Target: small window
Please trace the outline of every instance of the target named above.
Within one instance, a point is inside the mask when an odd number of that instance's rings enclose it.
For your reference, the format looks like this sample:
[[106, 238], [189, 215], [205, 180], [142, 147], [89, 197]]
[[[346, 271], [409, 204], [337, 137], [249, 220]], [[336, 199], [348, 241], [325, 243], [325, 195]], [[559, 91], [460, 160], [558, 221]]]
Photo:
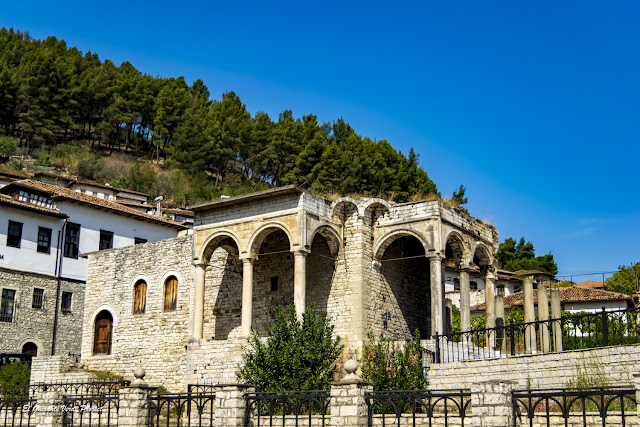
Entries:
[[32, 303], [32, 308], [35, 309], [41, 309], [43, 308], [44, 300], [44, 289], [40, 288], [34, 288], [33, 292]]
[[136, 246], [138, 244], [142, 244], [147, 243], [147, 239], [139, 238], [140, 237], [135, 237], [135, 242]]
[[65, 234], [64, 251], [64, 256], [71, 258], [78, 258], [79, 241], [80, 229], [80, 224], [68, 223], [67, 222]]
[[146, 297], [147, 285], [144, 280], [139, 280], [134, 286], [134, 295], [133, 314], [141, 314], [145, 313], [146, 305]]
[[274, 276], [270, 278], [270, 290], [273, 292], [278, 291], [279, 287], [279, 278], [278, 276]]
[[99, 250], [109, 249], [113, 247], [113, 232], [102, 230], [100, 230]]
[[170, 276], [165, 282], [164, 307], [164, 311], [175, 311], [177, 307], [177, 296], [178, 282], [175, 276]]
[[476, 290], [478, 289], [478, 285], [477, 282], [473, 281], [470, 281], [470, 290]]
[[50, 253], [51, 239], [52, 230], [48, 228], [40, 227], [39, 226], [38, 233], [37, 248], [37, 252], [49, 254]]
[[0, 303], [0, 321], [7, 322], [12, 322], [14, 314], [15, 298], [16, 291], [11, 289], [3, 289], [2, 291]]
[[459, 291], [460, 289], [460, 283], [459, 278], [454, 278], [454, 290]]
[[66, 312], [70, 312], [71, 310], [72, 296], [72, 292], [62, 292], [61, 307], [61, 311]]
[[18, 222], [13, 221], [9, 221], [7, 237], [7, 246], [13, 247], [20, 248], [22, 231], [23, 224]]

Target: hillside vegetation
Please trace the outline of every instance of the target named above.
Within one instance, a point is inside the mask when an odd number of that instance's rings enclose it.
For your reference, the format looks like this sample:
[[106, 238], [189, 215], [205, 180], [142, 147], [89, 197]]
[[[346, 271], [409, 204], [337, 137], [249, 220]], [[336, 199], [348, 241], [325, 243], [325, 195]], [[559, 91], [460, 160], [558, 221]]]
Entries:
[[220, 100], [211, 99], [209, 90], [201, 79], [187, 85], [183, 77], [165, 78], [142, 74], [129, 61], [117, 66], [107, 59], [101, 61], [96, 53], [80, 51], [53, 36], [43, 40], [34, 40], [26, 33], [3, 28], [0, 32], [0, 133], [17, 140], [16, 153], [29, 155], [39, 165], [66, 169], [72, 174], [140, 191], [163, 195], [178, 206], [215, 198], [224, 193], [233, 195], [278, 185], [295, 184], [327, 195], [356, 193], [386, 197], [398, 201], [407, 201], [414, 195], [440, 197], [436, 186], [418, 164], [418, 156], [413, 149], [405, 156], [384, 140], [375, 141], [359, 135], [342, 117], [332, 123], [318, 123], [317, 117], [311, 113], [297, 119], [288, 109], [274, 119], [264, 112], [250, 113], [235, 92], [224, 93]]

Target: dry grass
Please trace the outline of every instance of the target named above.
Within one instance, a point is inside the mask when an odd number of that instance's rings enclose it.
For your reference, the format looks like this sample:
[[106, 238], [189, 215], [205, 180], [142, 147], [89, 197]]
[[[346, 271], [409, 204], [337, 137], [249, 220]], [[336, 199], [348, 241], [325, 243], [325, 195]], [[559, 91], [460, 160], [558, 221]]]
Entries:
[[135, 163], [135, 158], [130, 155], [122, 153], [117, 153], [113, 152], [112, 155], [103, 157], [107, 168], [112, 170], [114, 175], [117, 177], [124, 175], [128, 175], [130, 167]]

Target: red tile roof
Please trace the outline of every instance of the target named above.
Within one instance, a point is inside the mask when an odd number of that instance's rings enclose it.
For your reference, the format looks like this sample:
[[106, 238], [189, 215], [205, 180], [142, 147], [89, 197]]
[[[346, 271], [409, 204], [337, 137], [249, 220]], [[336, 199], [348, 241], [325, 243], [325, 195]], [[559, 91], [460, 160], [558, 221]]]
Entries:
[[[560, 288], [560, 298], [562, 303], [581, 302], [604, 301], [627, 301], [627, 304], [632, 304], [632, 300], [630, 296], [623, 294], [596, 289], [586, 288], [579, 286], [572, 286], [570, 287]], [[523, 306], [523, 292], [517, 292], [504, 297], [504, 305], [505, 309], [509, 309]], [[479, 304], [471, 307], [471, 311], [485, 311], [485, 304]], [[533, 290], [534, 304], [537, 304], [537, 290]], [[547, 295], [550, 296], [550, 292], [547, 288]]]
[[13, 182], [1, 189], [0, 193], [9, 194], [16, 188], [22, 187], [50, 194], [54, 200], [59, 199], [67, 199], [71, 201], [90, 205], [119, 214], [129, 216], [137, 219], [161, 224], [182, 230], [188, 228], [172, 220], [147, 214], [116, 202], [109, 201], [75, 191], [65, 187], [56, 186], [42, 182], [30, 180], [22, 180]]
[[68, 216], [62, 212], [55, 209], [38, 206], [34, 204], [28, 202], [20, 201], [9, 196], [4, 194], [0, 194], [0, 205], [11, 206], [20, 209], [27, 210], [43, 214], [60, 218], [68, 218]]
[[582, 281], [584, 282], [577, 283], [577, 285], [582, 287], [589, 288], [603, 288], [608, 283], [601, 281]]

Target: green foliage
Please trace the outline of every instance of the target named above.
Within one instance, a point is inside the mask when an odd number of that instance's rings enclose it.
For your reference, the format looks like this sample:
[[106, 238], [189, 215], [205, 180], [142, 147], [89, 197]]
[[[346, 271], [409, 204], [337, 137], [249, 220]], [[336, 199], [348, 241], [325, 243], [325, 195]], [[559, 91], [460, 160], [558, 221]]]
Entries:
[[460, 188], [456, 191], [453, 192], [451, 200], [455, 202], [460, 206], [465, 204], [469, 201], [468, 200], [465, 196], [466, 189], [464, 185], [460, 185]]
[[130, 168], [128, 176], [129, 186], [136, 191], [146, 193], [150, 191], [155, 182], [157, 174], [154, 168], [147, 162], [139, 160]]
[[382, 330], [378, 335], [368, 334], [369, 343], [363, 348], [362, 365], [361, 370], [363, 379], [372, 384], [374, 390], [424, 390], [427, 384], [422, 365], [422, 349], [420, 345], [420, 337], [417, 329], [412, 338], [403, 348], [395, 346], [393, 342], [389, 341]]
[[0, 385], [28, 385], [30, 380], [30, 366], [26, 363], [15, 363], [11, 364], [6, 364], [0, 367]]
[[621, 265], [618, 272], [613, 274], [607, 281], [607, 283], [604, 288], [605, 290], [630, 295], [637, 293], [637, 284], [640, 277], [640, 262], [627, 266]]
[[93, 154], [85, 160], [79, 161], [78, 166], [78, 176], [81, 178], [96, 181], [102, 181], [108, 176], [110, 171], [106, 168], [106, 163], [102, 157], [98, 154]]
[[564, 280], [555, 283], [550, 287], [557, 288], [571, 287], [575, 284], [569, 281]]
[[507, 239], [499, 245], [496, 255], [499, 267], [510, 271], [527, 270], [537, 270], [555, 275], [557, 272], [557, 267], [552, 254], [548, 254], [536, 257], [534, 247], [531, 242], [526, 242], [523, 236], [518, 243], [512, 238]]
[[460, 310], [456, 305], [452, 305], [452, 330], [454, 333], [459, 332], [461, 332], [461, 314]]
[[0, 136], [0, 157], [8, 157], [14, 154], [17, 148], [17, 145], [13, 137], [7, 136]]
[[316, 390], [326, 390], [336, 371], [336, 361], [342, 350], [339, 337], [333, 338], [334, 327], [330, 324], [326, 314], [316, 314], [315, 307], [307, 307], [303, 315], [302, 323], [297, 318], [295, 309], [292, 304], [287, 315], [275, 308], [276, 321], [270, 328], [265, 342], [254, 329], [249, 339], [249, 345], [243, 356], [243, 366], [237, 373], [238, 379], [255, 386], [257, 391]]

